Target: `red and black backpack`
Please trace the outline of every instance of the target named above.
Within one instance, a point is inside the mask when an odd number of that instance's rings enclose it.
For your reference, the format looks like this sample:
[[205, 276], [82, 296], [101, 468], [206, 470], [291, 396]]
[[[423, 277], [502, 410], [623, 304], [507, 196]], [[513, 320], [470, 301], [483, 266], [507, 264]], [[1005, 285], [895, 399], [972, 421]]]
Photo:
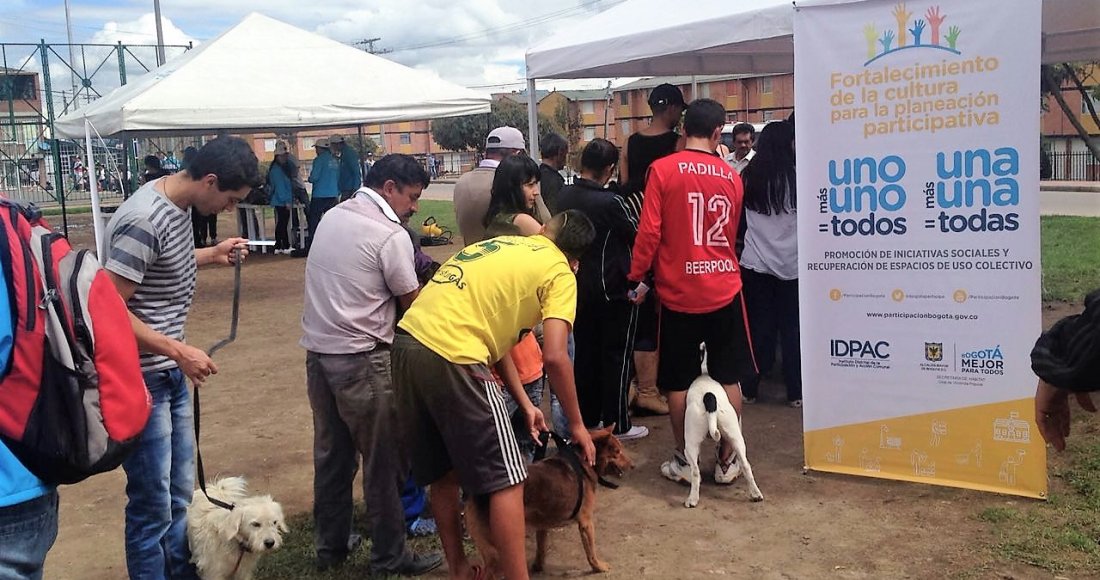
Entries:
[[151, 413], [151, 400], [142, 377], [137, 346], [126, 305], [92, 253], [87, 250], [74, 251], [65, 237], [50, 230], [37, 208], [0, 198], [0, 263], [8, 290], [13, 342], [9, 359], [0, 361], [0, 438], [27, 469], [48, 484], [70, 484], [117, 467], [138, 439]]

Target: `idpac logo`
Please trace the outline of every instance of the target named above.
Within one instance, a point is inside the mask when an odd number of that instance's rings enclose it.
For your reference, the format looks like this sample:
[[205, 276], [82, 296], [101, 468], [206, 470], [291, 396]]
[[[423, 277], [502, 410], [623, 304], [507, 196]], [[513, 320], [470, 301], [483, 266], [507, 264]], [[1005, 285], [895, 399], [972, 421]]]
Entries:
[[890, 360], [889, 348], [891, 343], [885, 341], [876, 341], [852, 339], [832, 339], [830, 343], [830, 356], [834, 358], [868, 359], [879, 360]]
[[1005, 358], [999, 344], [996, 347], [990, 348], [971, 350], [962, 353], [960, 357], [960, 372], [969, 374], [1004, 375], [1004, 364]]
[[867, 46], [867, 60], [864, 67], [881, 57], [903, 50], [920, 48], [937, 49], [957, 54], [961, 54], [956, 45], [962, 30], [954, 24], [944, 29], [944, 23], [948, 16], [937, 6], [928, 8], [923, 18], [912, 19], [914, 13], [908, 10], [904, 2], [899, 2], [894, 8], [892, 14], [896, 28], [888, 26], [880, 31], [874, 22], [867, 24], [863, 30]]
[[941, 362], [943, 359], [943, 342], [924, 342], [924, 356], [926, 361], [933, 362]]

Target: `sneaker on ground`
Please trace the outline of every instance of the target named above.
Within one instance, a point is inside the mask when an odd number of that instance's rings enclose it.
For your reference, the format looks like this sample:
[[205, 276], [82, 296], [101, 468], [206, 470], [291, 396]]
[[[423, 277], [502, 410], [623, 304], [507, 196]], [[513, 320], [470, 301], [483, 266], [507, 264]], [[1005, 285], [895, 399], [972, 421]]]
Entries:
[[714, 478], [717, 484], [731, 484], [741, 473], [741, 469], [735, 453], [729, 462], [724, 464], [718, 455], [720, 451], [716, 453], [716, 461], [714, 473]]
[[682, 452], [678, 451], [674, 451], [671, 459], [661, 464], [660, 471], [663, 476], [672, 481], [679, 483], [690, 483], [690, 468]]
[[634, 425], [627, 431], [615, 436], [621, 441], [626, 441], [644, 438], [650, 433], [647, 427], [640, 425]]
[[750, 397], [742, 396], [742, 402], [745, 404], [754, 404], [758, 401], [756, 397]]
[[408, 535], [415, 537], [421, 537], [433, 535], [437, 534], [437, 526], [435, 520], [432, 518], [417, 517], [408, 527]]
[[788, 402], [788, 405], [793, 408], [800, 408], [804, 405], [802, 399], [797, 399]]

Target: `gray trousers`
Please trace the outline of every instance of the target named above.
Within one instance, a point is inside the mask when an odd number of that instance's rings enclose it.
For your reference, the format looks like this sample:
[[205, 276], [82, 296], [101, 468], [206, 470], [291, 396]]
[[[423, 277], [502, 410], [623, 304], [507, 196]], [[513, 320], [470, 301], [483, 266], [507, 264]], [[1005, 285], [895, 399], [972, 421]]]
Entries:
[[399, 445], [394, 392], [392, 388], [390, 354], [387, 346], [370, 352], [344, 355], [330, 355], [308, 352], [306, 360], [307, 388], [314, 421], [314, 499], [315, 545], [319, 559], [339, 559], [346, 555], [348, 539], [352, 529], [353, 497], [352, 488], [361, 453], [363, 460], [363, 490], [371, 541], [371, 565], [384, 570], [396, 569], [410, 561], [413, 556], [406, 547], [406, 528], [400, 493], [410, 473], [409, 459]]

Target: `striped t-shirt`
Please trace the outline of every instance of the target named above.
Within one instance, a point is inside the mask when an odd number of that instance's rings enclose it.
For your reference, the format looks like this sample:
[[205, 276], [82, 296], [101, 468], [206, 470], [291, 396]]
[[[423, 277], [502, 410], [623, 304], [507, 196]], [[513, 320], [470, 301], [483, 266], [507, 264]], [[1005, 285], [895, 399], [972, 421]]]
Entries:
[[[155, 187], [163, 180], [156, 180], [144, 185], [118, 208], [108, 226], [106, 269], [139, 285], [126, 305], [135, 316], [155, 331], [176, 340], [184, 341], [184, 324], [194, 296], [197, 269], [194, 241], [189, 212], [170, 201]], [[141, 352], [141, 366], [143, 372], [171, 369], [179, 365], [163, 355]]]

